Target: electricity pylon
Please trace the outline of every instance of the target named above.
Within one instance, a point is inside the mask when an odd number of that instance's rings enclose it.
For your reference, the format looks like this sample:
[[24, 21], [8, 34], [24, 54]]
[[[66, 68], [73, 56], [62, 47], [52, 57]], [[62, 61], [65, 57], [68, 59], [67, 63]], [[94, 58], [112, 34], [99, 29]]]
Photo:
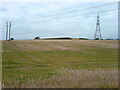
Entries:
[[8, 38], [8, 22], [7, 19], [5, 25], [6, 23], [6, 42]]
[[10, 39], [11, 30], [12, 20], [11, 22], [10, 20], [9, 25], [9, 41], [11, 38]]
[[96, 25], [96, 29], [94, 37], [95, 41], [97, 38], [98, 40], [102, 40], [101, 32], [100, 28], [99, 15], [97, 15], [97, 20]]
[[[12, 21], [7, 21], [7, 19], [5, 25], [6, 23], [6, 42], [8, 40], [12, 39], [10, 38], [11, 30], [11, 26], [12, 24], [13, 26]], [[8, 32], [9, 34], [9, 39], [8, 38]]]

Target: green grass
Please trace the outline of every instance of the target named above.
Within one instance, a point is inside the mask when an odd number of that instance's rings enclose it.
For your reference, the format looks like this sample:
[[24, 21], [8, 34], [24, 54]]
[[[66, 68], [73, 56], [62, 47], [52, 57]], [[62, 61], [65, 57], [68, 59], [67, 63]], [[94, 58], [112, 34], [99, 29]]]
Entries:
[[43, 65], [37, 64], [34, 66], [39, 67], [48, 67], [48, 65]]
[[[2, 79], [2, 83], [3, 83], [5, 87], [26, 87], [24, 86], [20, 86], [20, 85], [34, 82], [35, 83], [39, 83], [40, 80], [42, 85], [45, 80], [47, 84], [54, 83], [58, 83], [55, 81], [49, 81], [51, 78], [56, 77], [61, 77], [67, 73], [62, 71], [64, 71], [64, 69], [70, 70], [68, 69], [77, 70], [95, 70], [99, 69], [108, 70], [117, 69], [118, 67], [118, 48], [109, 48], [106, 46], [104, 46], [104, 43], [109, 46], [113, 44], [117, 44], [116, 41], [104, 41], [104, 40], [97, 42], [98, 44], [94, 44], [94, 47], [92, 44], [84, 45], [80, 43], [84, 43], [78, 40], [69, 42], [59, 41], [61, 42], [55, 41], [45, 41], [43, 40], [35, 42], [34, 40], [26, 41], [22, 40], [24, 41], [15, 41], [5, 42], [5, 40], [2, 44], [3, 48], [2, 61], [2, 69], [3, 67], [2, 75], [3, 75]], [[110, 87], [111, 85], [112, 84], [105, 84], [104, 86], [101, 82], [101, 85], [96, 86], [99, 87]], [[99, 43], [103, 43], [103, 47], [102, 47], [98, 45]], [[89, 43], [90, 42], [96, 43], [96, 41], [90, 41], [89, 39]], [[60, 46], [57, 48], [52, 46]], [[72, 85], [74, 86], [72, 87], [80, 87], [78, 86]], [[63, 49], [61, 48], [70, 48], [68, 49]], [[67, 86], [67, 82], [65, 87], [70, 87], [68, 86]], [[116, 87], [116, 85], [112, 85], [114, 87]], [[85, 43], [88, 41], [86, 39]]]

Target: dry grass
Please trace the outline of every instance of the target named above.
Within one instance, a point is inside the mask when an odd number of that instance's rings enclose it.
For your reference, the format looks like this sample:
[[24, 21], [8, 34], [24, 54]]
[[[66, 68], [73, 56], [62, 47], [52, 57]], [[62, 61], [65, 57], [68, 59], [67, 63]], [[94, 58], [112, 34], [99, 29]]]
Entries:
[[[31, 49], [36, 50], [42, 51], [46, 51], [61, 50], [67, 50], [78, 51], [82, 49], [82, 48], [79, 48], [80, 46], [84, 48], [83, 49], [88, 49], [92, 47], [92, 48], [95, 47], [107, 48], [111, 48], [115, 49], [113, 48], [118, 48], [118, 42], [114, 40], [110, 41], [112, 40], [107, 40], [99, 41], [95, 40], [97, 41], [93, 40], [26, 40], [22, 41], [18, 41], [20, 42], [16, 41], [12, 41], [14, 44], [15, 42], [16, 49], [22, 49], [23, 51], [27, 51]], [[111, 42], [115, 42], [116, 43], [111, 43]]]
[[[118, 41], [116, 40], [15, 40], [9, 42], [3, 41], [3, 81], [2, 83], [4, 87], [31, 88], [61, 88], [59, 87], [66, 88], [96, 88], [94, 87], [101, 88], [114, 88], [118, 87], [118, 69], [117, 71], [118, 64], [117, 59], [118, 61]], [[48, 76], [47, 78], [45, 77]]]
[[[119, 87], [118, 86], [118, 71], [117, 69], [105, 70], [101, 69], [97, 70], [75, 70], [69, 69], [71, 70], [67, 70], [63, 71], [67, 74], [66, 75], [58, 78], [52, 78], [51, 81], [52, 83], [53, 81], [52, 86], [52, 87], [56, 87], [55, 86], [66, 88], [69, 87], [74, 88], [72, 87], [79, 88], [108, 88], [106, 87], [111, 88]], [[54, 85], [54, 82], [58, 82], [56, 83]]]
[[[117, 69], [105, 70], [101, 69], [97, 70], [76, 70], [68, 69], [64, 69], [63, 71], [62, 69], [62, 74], [64, 71], [64, 75], [55, 77], [54, 76], [48, 80], [49, 79], [41, 80], [36, 82], [33, 80], [30, 81], [30, 82], [22, 84], [17, 85], [17, 87], [24, 88], [24, 87], [29, 88], [69, 88], [67, 87], [72, 88], [114, 88], [118, 87], [118, 71]], [[10, 85], [9, 87], [11, 87]]]

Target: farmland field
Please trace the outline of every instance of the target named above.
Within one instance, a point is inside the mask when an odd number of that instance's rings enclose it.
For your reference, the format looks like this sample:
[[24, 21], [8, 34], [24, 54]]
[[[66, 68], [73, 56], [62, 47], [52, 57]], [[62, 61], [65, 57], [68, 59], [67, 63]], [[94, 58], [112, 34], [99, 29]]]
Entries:
[[118, 86], [118, 41], [116, 40], [15, 40], [11, 41], [3, 41], [2, 44], [3, 51], [2, 54], [2, 86], [6, 88], [10, 87], [23, 88], [76, 88], [117, 88]]

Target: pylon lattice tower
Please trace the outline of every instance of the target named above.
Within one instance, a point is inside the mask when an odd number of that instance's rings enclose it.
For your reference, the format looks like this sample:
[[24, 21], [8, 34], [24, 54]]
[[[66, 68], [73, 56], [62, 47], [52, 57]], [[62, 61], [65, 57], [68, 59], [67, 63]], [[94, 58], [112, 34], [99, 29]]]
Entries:
[[11, 31], [11, 26], [12, 24], [13, 26], [12, 21], [7, 21], [7, 19], [5, 25], [6, 23], [6, 42], [8, 39], [8, 33], [9, 35], [9, 41], [11, 38], [10, 39]]
[[99, 15], [97, 15], [97, 20], [96, 25], [96, 29], [94, 37], [94, 39], [98, 39], [99, 41], [99, 39], [102, 40], [101, 32], [100, 28]]

